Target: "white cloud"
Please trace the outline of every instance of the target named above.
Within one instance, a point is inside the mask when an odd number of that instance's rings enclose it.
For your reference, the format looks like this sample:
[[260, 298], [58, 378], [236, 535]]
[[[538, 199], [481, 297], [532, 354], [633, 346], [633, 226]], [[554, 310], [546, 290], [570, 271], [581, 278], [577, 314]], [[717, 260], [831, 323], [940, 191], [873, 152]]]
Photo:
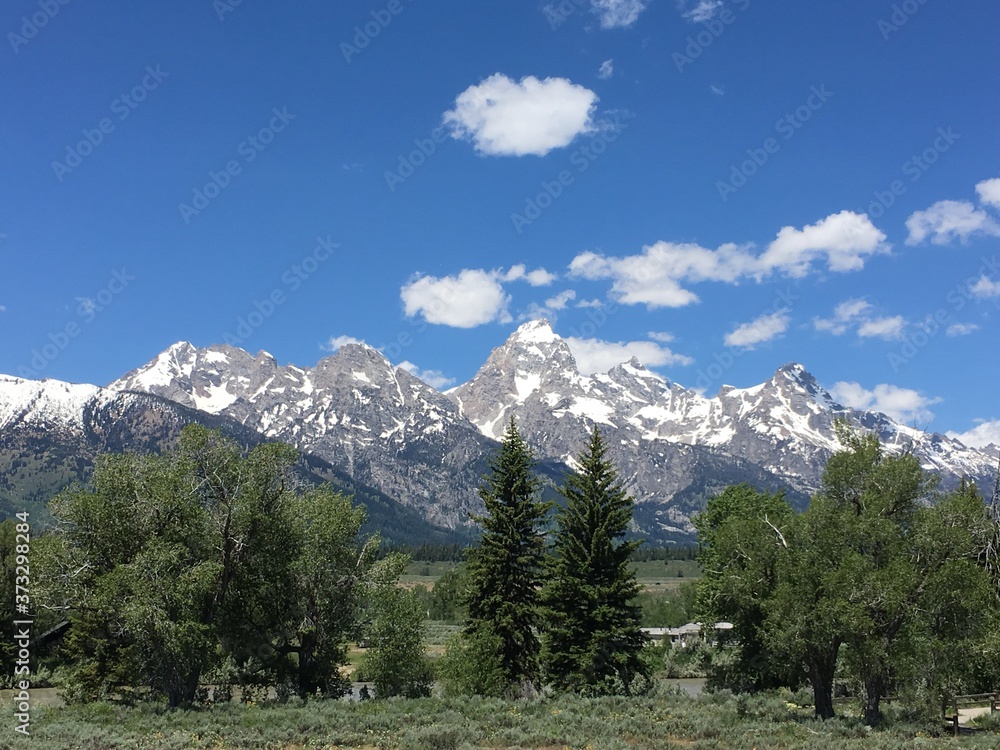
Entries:
[[929, 398], [912, 389], [901, 388], [890, 384], [879, 384], [872, 390], [867, 390], [857, 383], [840, 381], [834, 385], [830, 392], [834, 399], [843, 405], [855, 409], [882, 412], [899, 423], [928, 422], [934, 417], [928, 407], [941, 401], [941, 398]]
[[613, 279], [612, 293], [623, 304], [645, 304], [650, 307], [682, 307], [699, 301], [697, 295], [681, 286], [681, 282], [688, 281], [695, 282], [707, 280], [733, 282], [755, 271], [755, 258], [743, 247], [727, 244], [714, 251], [694, 244], [677, 244], [662, 241], [644, 248], [642, 254], [620, 258], [608, 257], [587, 250], [574, 258], [569, 267], [571, 275], [593, 280], [600, 279]]
[[598, 308], [603, 307], [603, 302], [599, 299], [592, 299], [590, 300], [582, 300], [578, 302], [575, 306], [578, 308]]
[[766, 271], [776, 270], [793, 277], [800, 278], [808, 274], [814, 261], [825, 259], [827, 268], [833, 272], [861, 271], [868, 256], [889, 252], [889, 247], [885, 243], [886, 235], [874, 226], [867, 215], [843, 211], [800, 229], [788, 226], [782, 229], [760, 259], [761, 268]]
[[968, 335], [979, 329], [979, 325], [975, 324], [956, 323], [949, 326], [946, 330], [946, 335], [949, 337], [955, 337]]
[[667, 332], [654, 332], [652, 331], [647, 333], [649, 339], [662, 343], [669, 343], [675, 340], [675, 336], [671, 333]]
[[362, 344], [364, 342], [354, 337], [343, 335], [341, 336], [332, 337], [324, 344], [320, 347], [326, 351], [337, 352], [339, 349], [348, 344]]
[[970, 287], [970, 291], [975, 297], [984, 298], [1000, 297], [1000, 282], [994, 281], [985, 275], [983, 275]]
[[524, 264], [518, 264], [510, 268], [506, 273], [502, 274], [502, 281], [511, 281], [524, 280], [533, 287], [546, 286], [557, 280], [558, 276], [549, 272], [543, 268], [536, 269], [528, 271]]
[[432, 387], [439, 390], [452, 385], [456, 382], [454, 378], [449, 378], [443, 375], [442, 371], [434, 370], [423, 370], [413, 363], [408, 361], [403, 361], [397, 366], [421, 380]]
[[749, 245], [724, 244], [715, 251], [692, 243], [681, 244], [662, 241], [643, 248], [642, 254], [617, 258], [590, 251], [579, 253], [569, 265], [570, 275], [592, 280], [612, 279], [612, 295], [623, 304], [645, 304], [649, 307], [681, 307], [698, 302], [698, 295], [684, 287], [685, 283], [712, 281], [735, 283], [748, 278], [759, 280], [775, 272], [799, 278], [812, 270], [813, 261], [825, 259], [828, 271], [843, 272], [861, 269], [867, 256], [888, 251], [884, 234], [865, 216], [845, 211], [800, 229], [784, 227], [762, 256], [756, 256]]
[[752, 321], [741, 325], [726, 335], [724, 340], [725, 346], [736, 346], [751, 349], [758, 344], [771, 341], [783, 334], [789, 328], [790, 318], [785, 312], [776, 312], [762, 315]]
[[561, 292], [545, 300], [543, 304], [531, 303], [526, 312], [517, 316], [517, 320], [547, 319], [554, 323], [557, 312], [566, 309], [568, 303], [576, 298], [576, 294], [575, 290], [569, 289]]
[[547, 309], [554, 310], [561, 310], [565, 309], [568, 303], [576, 298], [576, 291], [569, 289], [571, 290], [566, 290], [546, 300], [544, 305]]
[[814, 318], [813, 323], [816, 330], [827, 332], [837, 336], [845, 334], [848, 330], [855, 329], [858, 336], [862, 338], [880, 338], [888, 340], [897, 340], [902, 337], [907, 321], [901, 316], [872, 317], [874, 307], [862, 297], [847, 300], [837, 305], [831, 318]]
[[723, 6], [722, 0], [698, 0], [693, 8], [683, 13], [684, 17], [695, 23], [700, 23], [710, 20], [716, 16]]
[[710, 92], [717, 96], [725, 96], [725, 91], [724, 87], [718, 85], [712, 84], [710, 87]]
[[505, 322], [510, 320], [507, 308], [510, 300], [497, 279], [497, 274], [478, 269], [464, 269], [456, 276], [435, 277], [426, 275], [417, 277], [402, 287], [401, 292], [405, 313], [408, 317], [420, 315], [429, 323], [462, 328], [470, 328], [494, 321]]
[[592, 11], [599, 16], [601, 25], [605, 29], [622, 28], [630, 26], [636, 21], [641, 13], [646, 7], [648, 0], [591, 0]]
[[994, 178], [980, 182], [976, 185], [976, 189], [980, 203], [984, 205], [1000, 208], [1000, 178]]
[[693, 364], [693, 360], [687, 356], [675, 353], [667, 347], [651, 341], [612, 342], [595, 339], [585, 339], [574, 337], [568, 337], [564, 339], [572, 351], [580, 372], [587, 375], [599, 372], [605, 372], [617, 365], [636, 357], [645, 366], [652, 367]]
[[605, 80], [611, 78], [614, 73], [614, 63], [613, 59], [608, 59], [602, 63], [597, 74], [599, 79]]
[[909, 234], [905, 244], [914, 245], [927, 241], [939, 245], [946, 245], [955, 240], [966, 242], [974, 235], [1000, 236], [1000, 225], [984, 211], [976, 208], [971, 202], [944, 200], [936, 203], [925, 210], [914, 212], [906, 221]]
[[592, 118], [598, 98], [595, 93], [564, 78], [548, 78], [541, 80], [531, 75], [517, 82], [498, 72], [477, 85], [471, 86], [457, 97], [454, 108], [443, 115], [444, 123], [451, 128], [453, 137], [471, 139], [479, 153], [498, 156], [545, 155], [554, 149], [567, 146], [578, 136], [594, 129]]
[[887, 340], [897, 340], [902, 338], [905, 321], [902, 316], [894, 316], [871, 319], [865, 321], [858, 327], [858, 336], [864, 338], [881, 338]]
[[842, 335], [853, 325], [861, 321], [872, 308], [872, 305], [865, 300], [860, 299], [849, 299], [837, 305], [832, 318], [828, 319], [817, 318], [813, 320], [816, 330], [829, 332], [837, 336]]
[[959, 433], [950, 431], [946, 433], [948, 437], [958, 440], [968, 446], [981, 449], [987, 447], [991, 444], [1000, 446], [1000, 420], [977, 420], [977, 426], [970, 430], [963, 433]]

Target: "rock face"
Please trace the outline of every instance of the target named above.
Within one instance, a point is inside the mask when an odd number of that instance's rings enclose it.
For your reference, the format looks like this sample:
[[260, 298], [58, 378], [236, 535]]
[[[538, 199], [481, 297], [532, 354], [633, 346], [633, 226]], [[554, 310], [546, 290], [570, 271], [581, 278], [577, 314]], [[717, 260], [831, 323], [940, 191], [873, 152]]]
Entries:
[[495, 444], [461, 416], [453, 401], [400, 368], [394, 368], [379, 351], [362, 344], [348, 344], [310, 369], [279, 365], [267, 352], [254, 355], [225, 345], [199, 349], [181, 342], [109, 386], [116, 390], [149, 392], [207, 412], [230, 417], [272, 439], [284, 440], [344, 470], [353, 480], [371, 486], [419, 512], [432, 523], [451, 528], [469, 526], [469, 512], [479, 510], [477, 488]]
[[0, 493], [18, 484], [24, 497], [25, 466], [31, 466], [33, 497], [39, 500], [80, 473], [99, 450], [154, 450], [172, 440], [184, 422], [201, 421], [242, 435], [244, 442], [274, 438], [296, 445], [319, 472], [368, 497], [384, 523], [416, 536], [441, 534], [440, 528], [469, 532], [471, 514], [482, 510], [476, 489], [511, 415], [541, 460], [540, 471], [552, 484], [572, 464], [593, 425], [601, 427], [637, 504], [634, 530], [658, 541], [692, 539], [691, 519], [708, 497], [732, 483], [749, 482], [761, 489], [784, 490], [800, 508], [818, 487], [825, 462], [837, 447], [834, 421], [841, 418], [877, 433], [890, 451], [911, 451], [949, 487], [968, 475], [987, 491], [992, 490], [996, 453], [973, 450], [952, 439], [902, 426], [880, 413], [855, 411], [838, 404], [800, 364], [785, 364], [766, 382], [744, 390], [726, 386], [710, 398], [653, 374], [634, 359], [597, 375], [580, 374], [570, 349], [545, 320], [524, 324], [495, 350], [472, 380], [443, 394], [388, 362], [380, 352], [362, 344], [347, 345], [312, 368], [279, 365], [266, 351], [255, 355], [224, 344], [201, 349], [180, 342], [106, 388], [0, 377]]
[[568, 345], [557, 336], [545, 320], [525, 324], [491, 355], [473, 379], [447, 394], [485, 435], [496, 437], [511, 414], [515, 415], [532, 445], [570, 463], [593, 424], [604, 431], [623, 474], [631, 478], [630, 489], [641, 505], [637, 517], [655, 518], [662, 535], [691, 532], [689, 519], [708, 495], [732, 481], [749, 481], [761, 488], [789, 487], [793, 500], [802, 501], [818, 489], [825, 461], [839, 446], [835, 436], [834, 420], [845, 419], [877, 434], [890, 450], [915, 452], [925, 468], [940, 475], [946, 485], [958, 483], [962, 476], [971, 476], [982, 486], [992, 486], [991, 456], [939, 434], [928, 434], [896, 423], [882, 413], [856, 411], [838, 404], [799, 363], [780, 367], [768, 382], [742, 390], [725, 385], [715, 397], [706, 397], [650, 372], [634, 359], [602, 374], [580, 375]]
[[[7, 516], [20, 509], [31, 510], [33, 520], [44, 525], [48, 518], [44, 503], [72, 482], [87, 481], [97, 456], [103, 453], [138, 452], [159, 452], [175, 444], [183, 427], [194, 422], [219, 431], [248, 448], [267, 440], [260, 432], [224, 415], [209, 413], [151, 393], [127, 392], [87, 385], [74, 385], [52, 380], [36, 381], [0, 376], [0, 515]], [[378, 529], [395, 542], [405, 543], [461, 541], [461, 537], [431, 524], [421, 515], [361, 482], [354, 481], [342, 471], [315, 456], [306, 454], [295, 469], [296, 480], [304, 484], [330, 483], [368, 508], [368, 530]]]

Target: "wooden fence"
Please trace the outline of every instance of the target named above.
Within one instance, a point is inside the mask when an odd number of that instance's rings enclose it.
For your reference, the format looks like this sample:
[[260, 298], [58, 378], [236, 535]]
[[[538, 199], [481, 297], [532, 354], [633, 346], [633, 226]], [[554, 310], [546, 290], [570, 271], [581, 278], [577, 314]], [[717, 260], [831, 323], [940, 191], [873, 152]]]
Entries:
[[959, 728], [960, 708], [967, 708], [979, 706], [984, 707], [988, 705], [992, 714], [1000, 710], [1000, 693], [996, 692], [988, 693], [974, 694], [954, 696], [951, 704], [952, 714], [947, 714], [947, 707], [945, 710], [945, 721], [951, 724], [955, 735], [959, 735]]

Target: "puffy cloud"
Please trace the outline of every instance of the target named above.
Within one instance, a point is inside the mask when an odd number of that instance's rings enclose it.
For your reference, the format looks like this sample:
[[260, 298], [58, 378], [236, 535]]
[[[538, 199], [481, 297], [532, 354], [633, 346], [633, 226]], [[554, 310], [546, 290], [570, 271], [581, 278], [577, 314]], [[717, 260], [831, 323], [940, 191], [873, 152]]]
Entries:
[[421, 380], [432, 387], [439, 390], [455, 384], [455, 379], [444, 376], [442, 372], [437, 370], [423, 370], [413, 363], [408, 361], [403, 361], [397, 366]]
[[509, 300], [497, 278], [497, 274], [478, 269], [464, 269], [456, 276], [437, 277], [426, 275], [418, 276], [402, 287], [401, 292], [405, 313], [408, 317], [420, 315], [429, 323], [462, 328], [471, 328], [494, 321], [505, 322], [511, 319], [507, 311]]
[[888, 340], [896, 340], [902, 337], [907, 321], [901, 316], [872, 317], [874, 307], [863, 298], [847, 300], [837, 305], [831, 318], [814, 318], [813, 323], [816, 330], [828, 332], [840, 336], [852, 329], [856, 329], [857, 335], [862, 338], [882, 338]]
[[[926, 210], [916, 211], [905, 222], [910, 233], [905, 244], [916, 245], [927, 241], [939, 245], [946, 245], [956, 240], [967, 242], [970, 237], [977, 235], [1000, 236], [1000, 225], [984, 211], [975, 207], [971, 202], [944, 200], [934, 204]], [[987, 197], [992, 197], [992, 187], [987, 190]]]
[[582, 300], [578, 302], [575, 306], [578, 308], [598, 308], [603, 307], [603, 302], [599, 299], [591, 299], [589, 300]]
[[968, 335], [980, 329], [977, 324], [972, 324], [956, 323], [949, 326], [946, 330], [946, 335], [949, 337], [955, 337]]
[[614, 63], [613, 59], [608, 59], [602, 63], [598, 71], [598, 78], [605, 80], [611, 78], [614, 73]]
[[786, 312], [776, 312], [762, 315], [752, 321], [739, 326], [725, 336], [724, 343], [728, 346], [734, 346], [752, 349], [755, 345], [771, 341], [783, 334], [789, 328], [790, 318]]
[[832, 318], [827, 319], [817, 318], [813, 320], [816, 330], [829, 332], [835, 335], [843, 335], [850, 327], [864, 319], [867, 313], [873, 308], [865, 299], [858, 299], [849, 299], [837, 305]]
[[992, 444], [1000, 447], [1000, 420], [977, 420], [977, 426], [963, 433], [959, 433], [951, 431], [947, 432], [947, 436], [960, 441], [967, 446], [982, 449]]
[[755, 270], [755, 259], [745, 248], [730, 244], [725, 245], [714, 251], [694, 244], [677, 244], [662, 241], [644, 248], [642, 254], [620, 258], [607, 257], [591, 251], [585, 251], [574, 258], [569, 267], [571, 275], [591, 280], [602, 279], [613, 279], [612, 293], [623, 304], [645, 304], [649, 307], [682, 307], [699, 301], [697, 295], [681, 286], [681, 282], [695, 282], [708, 280], [734, 282]]
[[652, 367], [693, 364], [693, 360], [687, 356], [675, 353], [667, 347], [652, 341], [611, 342], [597, 339], [586, 339], [574, 337], [568, 337], [564, 339], [570, 348], [581, 373], [586, 374], [605, 372], [614, 367], [635, 357], [647, 367]]
[[984, 298], [1000, 297], [1000, 282], [994, 281], [987, 276], [983, 275], [970, 287], [970, 291], [975, 297]]
[[686, 288], [686, 284], [708, 281], [735, 283], [750, 278], [758, 280], [775, 273], [796, 277], [804, 276], [811, 270], [815, 261], [825, 259], [828, 270], [838, 272], [859, 270], [870, 255], [889, 251], [884, 235], [866, 216], [844, 211], [801, 229], [785, 227], [762, 255], [756, 256], [749, 245], [724, 244], [715, 251], [692, 243], [679, 244], [662, 241], [644, 248], [641, 254], [622, 257], [611, 257], [592, 251], [585, 251], [576, 256], [569, 265], [570, 275], [591, 280], [612, 279], [612, 294], [620, 302], [626, 304], [644, 304], [651, 308], [664, 307], [681, 307], [698, 302], [698, 295]]
[[861, 271], [868, 256], [889, 252], [885, 234], [874, 226], [867, 215], [843, 211], [800, 229], [788, 226], [782, 229], [760, 259], [760, 265], [763, 272], [778, 271], [793, 277], [800, 278], [808, 274], [815, 260], [825, 260], [828, 269], [833, 272]]
[[888, 340], [897, 340], [902, 338], [905, 321], [902, 316], [894, 316], [871, 319], [865, 321], [858, 327], [858, 336], [864, 338], [880, 338]]
[[684, 17], [695, 23], [700, 23], [710, 20], [716, 16], [723, 6], [722, 0], [697, 0], [696, 5], [683, 13]]
[[546, 300], [544, 304], [545, 308], [552, 310], [561, 310], [565, 309], [568, 303], [576, 298], [576, 292], [571, 289], [569, 290], [565, 290]]
[[559, 277], [549, 272], [543, 268], [536, 269], [528, 271], [524, 264], [518, 264], [510, 268], [503, 276], [504, 281], [524, 280], [534, 287], [549, 285]]
[[598, 98], [595, 93], [564, 78], [548, 78], [541, 80], [531, 75], [517, 82], [498, 72], [477, 85], [471, 86], [457, 97], [454, 108], [443, 115], [444, 123], [450, 127], [453, 137], [471, 139], [480, 153], [499, 156], [545, 155], [554, 149], [567, 146], [578, 136], [594, 129], [592, 118]]
[[843, 405], [855, 409], [880, 412], [901, 423], [920, 422], [928, 422], [934, 417], [928, 407], [941, 401], [941, 398], [929, 398], [912, 389], [901, 388], [890, 384], [879, 384], [872, 390], [867, 390], [856, 382], [847, 382], [841, 381], [834, 385], [830, 392], [834, 399]]
[[633, 25], [647, 5], [649, 0], [591, 0], [592, 11], [598, 15], [602, 29], [624, 28]]
[[976, 186], [976, 190], [980, 204], [991, 206], [996, 208], [1000, 208], [1000, 178], [994, 178], [980, 182]]
[[337, 352], [339, 349], [348, 344], [360, 344], [364, 343], [362, 340], [346, 335], [332, 337], [324, 344], [320, 347], [326, 351]]

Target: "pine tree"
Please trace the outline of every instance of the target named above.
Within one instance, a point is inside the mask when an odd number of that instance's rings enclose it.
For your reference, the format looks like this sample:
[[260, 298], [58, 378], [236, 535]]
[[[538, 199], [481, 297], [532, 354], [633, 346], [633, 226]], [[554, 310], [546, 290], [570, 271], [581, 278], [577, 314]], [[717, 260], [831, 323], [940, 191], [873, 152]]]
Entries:
[[559, 512], [550, 565], [550, 579], [543, 594], [548, 623], [544, 653], [547, 677], [557, 688], [595, 693], [632, 693], [636, 678], [648, 676], [641, 654], [645, 640], [640, 628], [640, 609], [633, 601], [640, 591], [628, 558], [641, 543], [622, 539], [632, 518], [634, 500], [625, 492], [607, 455], [607, 446], [596, 427], [583, 454], [579, 457], [580, 471], [568, 476], [560, 492], [566, 499], [566, 507]]
[[540, 647], [536, 632], [540, 624], [539, 593], [544, 556], [544, 540], [542, 524], [550, 505], [538, 499], [541, 482], [533, 475], [534, 460], [512, 417], [499, 451], [490, 463], [491, 473], [485, 477], [479, 493], [485, 505], [486, 515], [476, 518], [484, 528], [480, 545], [470, 551], [468, 568], [469, 586], [466, 596], [468, 616], [465, 634], [470, 642], [493, 640], [498, 644], [497, 663], [509, 690], [537, 684], [539, 676], [538, 658]]

